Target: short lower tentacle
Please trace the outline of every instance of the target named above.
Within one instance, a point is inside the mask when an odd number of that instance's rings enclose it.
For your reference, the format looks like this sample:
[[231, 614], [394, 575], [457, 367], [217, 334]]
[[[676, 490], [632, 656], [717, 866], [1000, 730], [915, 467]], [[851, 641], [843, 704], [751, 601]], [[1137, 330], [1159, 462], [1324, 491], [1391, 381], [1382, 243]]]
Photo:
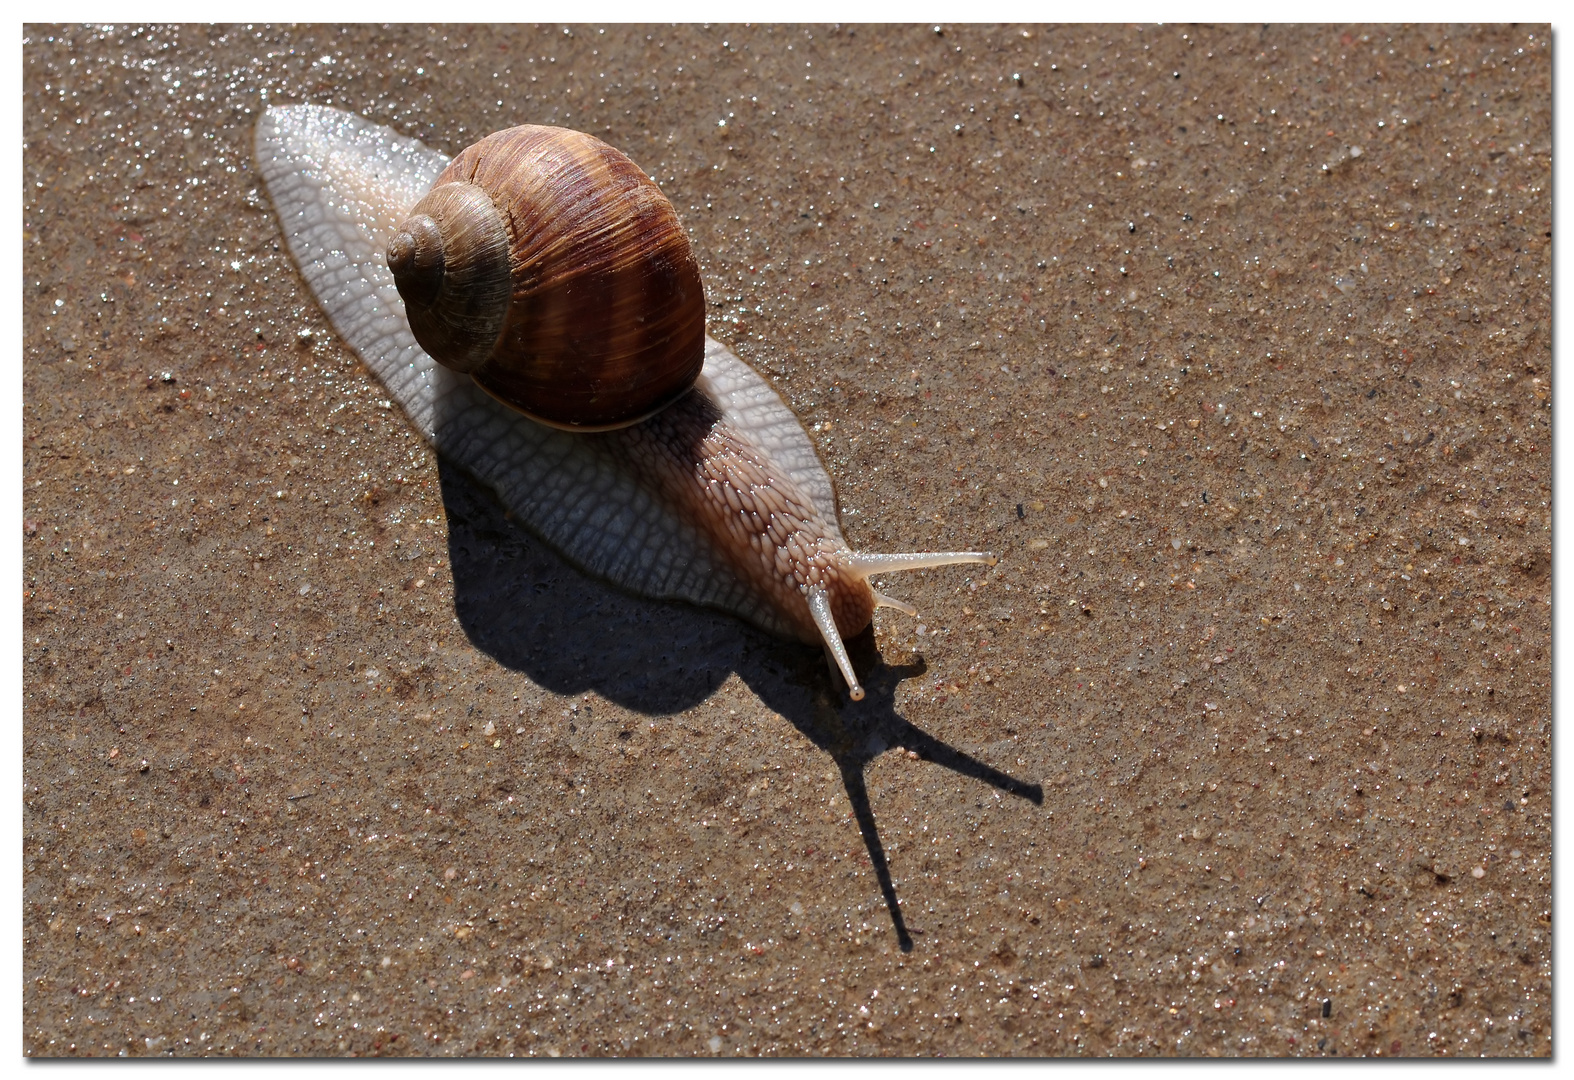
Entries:
[[885, 607], [896, 609], [911, 617], [915, 617], [919, 614], [916, 608], [904, 602], [885, 595], [871, 588], [870, 590], [876, 608]]

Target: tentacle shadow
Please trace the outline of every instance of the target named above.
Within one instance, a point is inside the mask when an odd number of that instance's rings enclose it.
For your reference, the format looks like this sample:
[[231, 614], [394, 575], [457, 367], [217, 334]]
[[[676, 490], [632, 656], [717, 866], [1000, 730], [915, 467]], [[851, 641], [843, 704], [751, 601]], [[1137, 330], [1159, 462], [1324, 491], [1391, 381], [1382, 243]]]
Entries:
[[[820, 650], [772, 638], [724, 614], [632, 596], [579, 572], [509, 516], [489, 490], [460, 468], [439, 457], [439, 479], [450, 526], [449, 555], [454, 577], [455, 608], [463, 630], [477, 647], [551, 691], [567, 695], [589, 691], [647, 716], [676, 713], [702, 702], [732, 672], [835, 762], [902, 951], [913, 948], [865, 782], [867, 766], [882, 753], [897, 747], [1004, 793], [1042, 805], [1042, 786], [1020, 780], [917, 728], [895, 710], [895, 691], [902, 681], [924, 674], [923, 659], [899, 666], [888, 665], [877, 650], [872, 629], [846, 642], [856, 667], [863, 675], [867, 698], [854, 703], [831, 675]], [[408, 558], [423, 558], [421, 550], [409, 550]]]

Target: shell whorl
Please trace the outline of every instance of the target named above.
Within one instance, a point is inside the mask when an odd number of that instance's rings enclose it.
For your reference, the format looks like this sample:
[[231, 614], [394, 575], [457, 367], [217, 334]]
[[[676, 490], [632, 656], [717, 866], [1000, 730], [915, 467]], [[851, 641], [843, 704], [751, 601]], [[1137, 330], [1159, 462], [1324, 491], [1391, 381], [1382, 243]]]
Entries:
[[428, 354], [459, 373], [474, 373], [488, 361], [497, 347], [507, 317], [512, 290], [509, 230], [493, 201], [485, 191], [469, 183], [441, 183], [420, 200], [387, 247], [387, 263], [402, 297], [414, 336]]
[[697, 262], [671, 204], [647, 175], [625, 155], [592, 136], [564, 129], [526, 125], [493, 134], [459, 153], [399, 229], [387, 255], [418, 342], [439, 362], [472, 375], [485, 390], [536, 419], [561, 427], [594, 430], [629, 425], [663, 408], [689, 389], [703, 365], [705, 300]]

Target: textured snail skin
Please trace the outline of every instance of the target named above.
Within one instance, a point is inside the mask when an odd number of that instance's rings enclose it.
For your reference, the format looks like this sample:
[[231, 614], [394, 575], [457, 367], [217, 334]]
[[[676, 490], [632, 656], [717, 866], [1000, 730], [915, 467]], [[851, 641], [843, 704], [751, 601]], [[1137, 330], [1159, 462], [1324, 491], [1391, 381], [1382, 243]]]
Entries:
[[824, 644], [855, 699], [863, 696], [840, 639], [864, 630], [877, 604], [912, 610], [869, 589], [868, 576], [895, 570], [995, 560], [984, 553], [865, 555], [850, 552], [838, 529], [833, 486], [796, 417], [764, 381], [720, 344], [706, 337], [703, 367], [693, 392], [639, 425], [601, 434], [571, 433], [536, 423], [485, 393], [471, 377], [439, 366], [416, 344], [386, 260], [385, 246], [407, 214], [449, 164], [445, 155], [352, 114], [316, 105], [266, 109], [256, 128], [256, 157], [292, 255], [334, 327], [378, 377], [433, 448], [489, 485], [522, 520], [581, 568], [645, 596], [679, 599], [725, 610], [778, 635]]

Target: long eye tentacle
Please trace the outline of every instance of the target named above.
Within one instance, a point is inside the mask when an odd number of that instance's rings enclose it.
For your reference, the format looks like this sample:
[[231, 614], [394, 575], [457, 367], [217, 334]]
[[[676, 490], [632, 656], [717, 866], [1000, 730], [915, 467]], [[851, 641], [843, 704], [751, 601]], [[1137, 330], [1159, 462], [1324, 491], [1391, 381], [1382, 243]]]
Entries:
[[870, 554], [866, 553], [854, 553], [844, 559], [842, 565], [850, 573], [864, 580], [878, 574], [962, 564], [979, 564], [994, 565], [998, 561], [991, 552], [940, 552], [935, 553]]
[[808, 589], [807, 598], [810, 614], [821, 634], [828, 652], [847, 683], [851, 699], [858, 702], [864, 698], [864, 691], [858, 681], [833, 615], [829, 595], [824, 588], [813, 586]]

